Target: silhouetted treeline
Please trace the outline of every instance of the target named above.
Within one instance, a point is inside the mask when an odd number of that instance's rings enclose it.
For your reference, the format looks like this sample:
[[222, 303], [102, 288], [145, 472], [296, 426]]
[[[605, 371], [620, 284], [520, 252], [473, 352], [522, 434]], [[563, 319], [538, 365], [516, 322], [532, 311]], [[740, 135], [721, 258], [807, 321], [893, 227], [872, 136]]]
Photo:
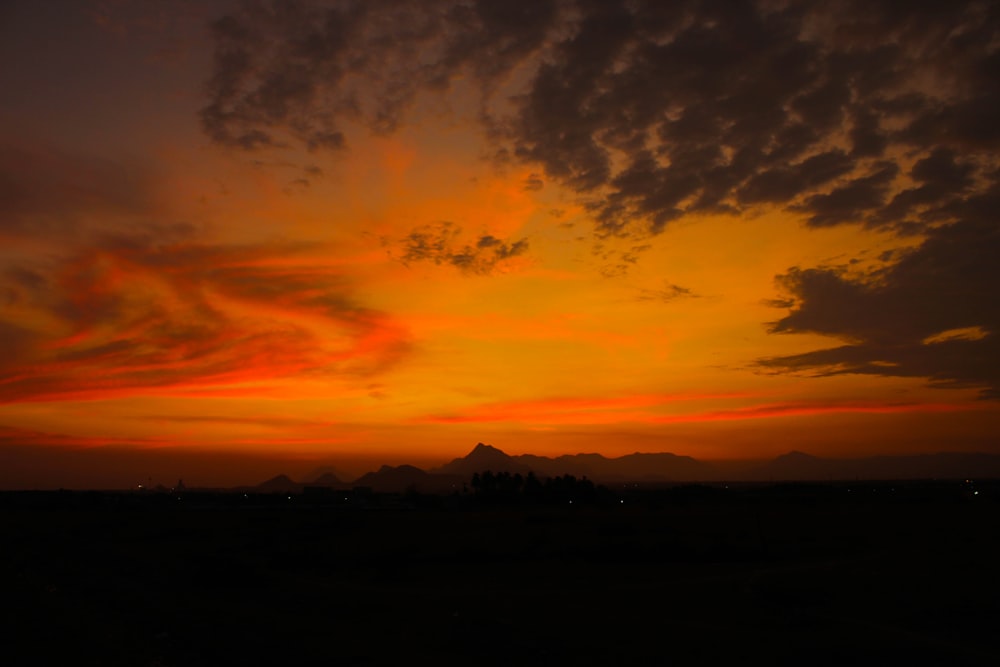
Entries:
[[470, 484], [474, 499], [481, 504], [579, 504], [587, 505], [610, 501], [611, 493], [607, 487], [595, 484], [585, 477], [579, 479], [572, 475], [550, 477], [540, 480], [532, 471], [524, 475], [505, 471], [496, 473], [487, 470], [473, 475]]
[[486, 470], [448, 492], [426, 492], [412, 486], [402, 493], [379, 491], [366, 486], [343, 490], [321, 487], [308, 487], [299, 492], [249, 492], [220, 489], [216, 490], [70, 491], [0, 491], [0, 509], [17, 507], [42, 509], [95, 508], [128, 510], [137, 507], [177, 511], [225, 507], [243, 510], [263, 508], [335, 508], [339, 510], [416, 509], [455, 510], [460, 508], [574, 506], [643, 508], [651, 510], [692, 506], [828, 506], [842, 507], [911, 504], [1000, 504], [1000, 480], [941, 480], [811, 483], [656, 484], [624, 483], [607, 486], [568, 474], [543, 479], [531, 473], [494, 472]]

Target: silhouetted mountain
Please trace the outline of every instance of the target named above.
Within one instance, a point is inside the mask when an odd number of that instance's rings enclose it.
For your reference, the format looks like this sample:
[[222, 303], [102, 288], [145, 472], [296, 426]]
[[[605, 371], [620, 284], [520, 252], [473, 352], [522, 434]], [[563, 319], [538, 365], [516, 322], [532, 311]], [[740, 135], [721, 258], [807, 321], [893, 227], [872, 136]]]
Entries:
[[301, 493], [303, 485], [292, 480], [285, 474], [280, 474], [275, 477], [264, 482], [252, 488], [253, 491], [261, 493]]
[[431, 474], [419, 468], [409, 465], [392, 466], [384, 465], [377, 471], [368, 473], [354, 481], [353, 485], [369, 487], [378, 492], [401, 493], [412, 490], [420, 492], [439, 492], [461, 487], [466, 478], [460, 475], [449, 475]]
[[321, 475], [308, 484], [310, 486], [321, 486], [339, 488], [343, 488], [348, 486], [335, 475], [332, 473], [328, 472]]
[[635, 453], [608, 461], [608, 475], [613, 475], [620, 479], [640, 480], [649, 479], [665, 479], [673, 481], [702, 481], [716, 478], [717, 474], [713, 466], [688, 456], [681, 456], [670, 453]]
[[317, 467], [304, 476], [304, 479], [309, 480], [313, 480], [312, 484], [320, 484], [319, 480], [328, 476], [332, 476], [334, 479], [341, 480], [350, 479], [350, 475], [348, 475], [333, 466], [326, 465], [326, 466]]
[[496, 472], [526, 473], [530, 468], [497, 448], [479, 442], [467, 456], [454, 459], [447, 464], [431, 471], [436, 474], [443, 474], [460, 475], [464, 477], [469, 477], [474, 473], [489, 470]]
[[838, 465], [843, 461], [829, 460], [817, 457], [798, 451], [793, 450], [763, 464], [760, 469], [761, 478], [780, 480], [820, 480], [832, 478], [837, 471]]
[[[578, 454], [574, 456], [561, 456], [555, 460], [545, 456], [537, 456], [533, 454], [522, 454], [516, 457], [516, 462], [523, 465], [523, 469], [519, 468], [516, 472], [532, 471], [536, 477], [558, 477], [562, 475], [572, 475], [576, 477], [593, 477], [593, 471], [584, 459], [578, 460], [571, 460], [580, 457], [601, 456], [597, 454]], [[514, 462], [514, 456], [510, 459]]]
[[599, 454], [586, 454], [564, 455], [554, 458], [528, 454], [511, 456], [494, 447], [480, 443], [465, 457], [458, 458], [431, 472], [467, 475], [484, 471], [520, 473], [534, 472], [538, 477], [550, 477], [568, 474], [578, 477], [586, 477], [599, 481], [696, 481], [716, 478], [713, 467], [690, 457], [664, 453], [643, 454], [637, 453], [610, 459]]
[[587, 454], [564, 455], [554, 458], [528, 454], [511, 456], [494, 447], [480, 443], [468, 454], [430, 472], [465, 476], [484, 471], [520, 473], [532, 472], [539, 477], [552, 477], [568, 474], [606, 483], [623, 481], [650, 482], [678, 482], [740, 480], [755, 481], [819, 481], [865, 479], [1000, 478], [1000, 456], [980, 453], [944, 453], [924, 455], [884, 456], [849, 459], [821, 458], [799, 451], [792, 451], [767, 461], [724, 461], [708, 463], [690, 457], [666, 453], [635, 453], [613, 459], [593, 453]]
[[257, 486], [234, 489], [259, 493], [300, 493], [305, 486], [322, 486], [341, 489], [356, 486], [369, 487], [378, 492], [403, 493], [412, 490], [424, 493], [442, 493], [462, 490], [474, 474], [489, 470], [496, 473], [526, 474], [532, 471], [538, 478], [559, 477], [567, 474], [579, 478], [587, 477], [597, 483], [640, 482], [801, 481], [833, 481], [860, 480], [1000, 478], [1000, 455], [977, 453], [954, 453], [838, 459], [817, 457], [798, 451], [792, 451], [770, 460], [701, 462], [691, 457], [665, 453], [635, 453], [613, 459], [593, 453], [560, 456], [555, 458], [527, 454], [512, 456], [495, 447], [480, 443], [469, 454], [428, 472], [411, 465], [383, 466], [377, 471], [368, 473], [350, 483], [346, 483], [332, 473], [324, 473], [309, 484], [299, 483], [282, 474]]

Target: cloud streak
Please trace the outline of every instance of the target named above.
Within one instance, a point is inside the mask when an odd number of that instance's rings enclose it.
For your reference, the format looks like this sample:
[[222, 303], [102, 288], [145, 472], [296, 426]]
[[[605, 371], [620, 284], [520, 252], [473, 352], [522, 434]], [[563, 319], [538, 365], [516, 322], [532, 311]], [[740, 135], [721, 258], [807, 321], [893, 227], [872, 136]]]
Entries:
[[679, 402], [742, 398], [746, 394], [640, 395], [607, 399], [599, 398], [567, 398], [485, 404], [452, 413], [428, 416], [418, 419], [418, 423], [451, 424], [480, 423], [511, 423], [552, 426], [565, 425], [603, 425], [629, 423], [652, 425], [749, 420], [791, 417], [805, 417], [849, 413], [877, 414], [951, 412], [972, 409], [967, 405], [944, 403], [920, 403], [861, 401], [768, 403], [736, 408], [668, 414], [658, 410]]
[[[81, 249], [58, 265], [8, 275], [0, 290], [12, 293], [17, 307], [6, 310], [0, 322], [0, 336], [21, 351], [0, 361], [0, 401], [98, 399], [121, 395], [224, 390], [228, 386], [293, 377], [369, 376], [390, 367], [406, 355], [411, 345], [407, 329], [387, 315], [357, 304], [345, 279], [324, 267], [295, 260], [302, 247], [209, 245], [192, 243], [151, 247], [131, 238], [116, 243], [106, 239], [104, 245]], [[30, 327], [20, 322], [45, 323]], [[14, 278], [30, 274], [32, 280]]]
[[614, 397], [559, 397], [499, 402], [478, 405], [453, 413], [419, 417], [418, 422], [441, 423], [477, 423], [500, 422], [562, 423], [614, 423], [648, 417], [652, 414], [640, 409], [668, 406], [677, 402], [737, 398], [744, 395], [736, 393], [722, 394], [644, 394]]

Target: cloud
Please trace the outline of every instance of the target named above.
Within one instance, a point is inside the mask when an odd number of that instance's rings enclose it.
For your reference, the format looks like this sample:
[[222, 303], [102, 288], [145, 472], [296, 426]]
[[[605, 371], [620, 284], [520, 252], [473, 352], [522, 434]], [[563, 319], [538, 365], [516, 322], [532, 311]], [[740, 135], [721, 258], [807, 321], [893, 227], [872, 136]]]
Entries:
[[524, 180], [522, 186], [525, 191], [541, 191], [544, 187], [544, 182], [539, 174], [532, 173]]
[[72, 154], [38, 145], [29, 145], [18, 142], [0, 140], [0, 237], [56, 234], [61, 235], [75, 234], [104, 223], [146, 213], [155, 207], [154, 174], [142, 164], [124, 164], [92, 156]]
[[[689, 213], [736, 212], [767, 202], [801, 212], [814, 227], [848, 223], [895, 224], [883, 203], [909, 187], [902, 175], [911, 160], [927, 160], [944, 150], [990, 157], [999, 142], [1000, 95], [995, 77], [997, 13], [991, 3], [973, 0], [931, 5], [891, 2], [657, 2], [647, 1], [470, 3], [448, 0], [427, 3], [398, 0], [384, 3], [316, 2], [249, 4], [212, 24], [217, 58], [202, 119], [207, 134], [219, 143], [247, 148], [296, 144], [310, 149], [346, 147], [343, 124], [357, 121], [382, 134], [396, 129], [419, 94], [445, 92], [460, 78], [473, 83], [484, 131], [497, 153], [542, 169], [525, 187], [534, 188], [549, 178], [576, 192], [587, 204], [601, 234], [658, 234], [672, 221]], [[987, 158], [967, 162], [961, 180], [965, 188]]]
[[413, 230], [399, 242], [398, 247], [401, 253], [398, 258], [403, 264], [428, 261], [438, 265], [450, 265], [465, 273], [484, 275], [492, 273], [507, 260], [525, 254], [528, 250], [528, 241], [524, 238], [514, 241], [506, 241], [488, 234], [483, 235], [470, 244], [461, 242], [462, 229], [448, 220], [435, 224], [422, 226]]
[[165, 440], [154, 438], [125, 438], [82, 436], [45, 432], [0, 425], [0, 458], [16, 453], [16, 449], [43, 447], [54, 447], [88, 450], [95, 448], [104, 448], [109, 446], [132, 447], [138, 444], [163, 445], [168, 444]]
[[756, 173], [747, 180], [737, 193], [740, 202], [748, 204], [767, 202], [786, 202], [793, 198], [804, 188], [816, 187], [848, 173], [854, 168], [854, 160], [842, 150], [832, 150], [812, 156], [792, 165], [781, 165]]
[[642, 289], [637, 299], [641, 301], [659, 301], [665, 303], [669, 303], [679, 299], [699, 297], [691, 289], [667, 282], [665, 282], [663, 288], [659, 289]]
[[746, 394], [693, 394], [637, 395], [608, 398], [546, 398], [528, 401], [514, 401], [476, 405], [450, 414], [429, 415], [416, 419], [418, 423], [452, 424], [461, 423], [507, 423], [511, 422], [552, 425], [637, 423], [655, 425], [794, 417], [849, 413], [888, 414], [906, 412], [949, 412], [971, 409], [966, 404], [860, 401], [824, 402], [810, 401], [756, 404], [740, 407], [681, 413], [667, 413], [662, 410], [685, 401], [725, 400], [747, 398]]
[[[901, 3], [894, 0], [786, 1], [628, 0], [507, 3], [397, 0], [383, 3], [314, 2], [247, 5], [214, 23], [216, 62], [201, 120], [209, 137], [222, 144], [252, 149], [273, 146], [349, 148], [344, 129], [351, 122], [384, 134], [398, 127], [419, 95], [447, 93], [462, 79], [462, 95], [470, 95], [491, 154], [522, 164], [538, 176], [523, 185], [558, 184], [585, 206], [598, 238], [626, 237], [638, 246], [685, 216], [777, 209], [798, 217], [809, 227], [856, 225], [923, 240], [915, 250], [898, 253], [875, 275], [859, 276], [828, 267], [795, 267], [780, 280], [796, 304], [772, 329], [776, 333], [808, 331], [840, 337], [844, 347], [759, 362], [773, 371], [816, 370], [925, 377], [938, 386], [978, 386], [987, 395], [997, 394], [995, 299], [998, 267], [985, 259], [984, 249], [997, 250], [994, 233], [1000, 140], [1000, 51], [996, 47], [1000, 10], [987, 0], [959, 0], [947, 3]], [[492, 268], [493, 249], [458, 241], [444, 228], [417, 230], [403, 242], [403, 261], [427, 260], [477, 273]], [[923, 344], [928, 336], [978, 326], [986, 336]], [[609, 277], [626, 273], [631, 261], [626, 256], [602, 269]]]
[[892, 163], [878, 164], [873, 172], [840, 185], [828, 193], [817, 194], [807, 197], [802, 205], [793, 207], [793, 209], [811, 214], [806, 221], [810, 227], [824, 227], [863, 220], [866, 212], [880, 207], [884, 202], [889, 186], [898, 173], [898, 166]]
[[772, 357], [758, 361], [761, 367], [772, 371], [919, 377], [928, 378], [934, 387], [977, 387], [985, 398], [1000, 398], [1000, 316], [995, 306], [1000, 287], [1000, 272], [996, 260], [1000, 252], [1000, 227], [995, 219], [1000, 206], [1000, 184], [995, 184], [989, 192], [952, 205], [949, 210], [959, 220], [931, 229], [922, 243], [909, 251], [900, 251], [894, 262], [867, 274], [855, 275], [842, 268], [794, 268], [778, 278], [780, 287], [789, 295], [789, 314], [770, 325], [772, 333], [817, 333], [841, 339], [844, 345], [796, 355]]
[[553, 424], [573, 424], [577, 423], [596, 424], [635, 421], [654, 421], [665, 416], [652, 411], [678, 402], [737, 398], [744, 395], [739, 393], [717, 394], [690, 393], [686, 394], [641, 394], [612, 397], [551, 397], [529, 400], [516, 400], [475, 405], [450, 414], [429, 415], [416, 419], [421, 423], [478, 423], [501, 422], [527, 422]]
[[343, 149], [346, 140], [340, 125], [346, 120], [359, 120], [379, 134], [394, 131], [419, 91], [448, 89], [451, 80], [466, 70], [486, 85], [498, 80], [542, 44], [554, 13], [553, 1], [524, 0], [503, 3], [411, 2], [397, 0], [380, 3], [324, 2], [245, 3], [240, 9], [213, 22], [212, 33], [216, 43], [214, 72], [209, 82], [209, 101], [200, 113], [203, 127], [212, 139], [222, 144], [251, 150], [293, 141], [311, 149]]
[[359, 305], [347, 280], [320, 264], [308, 265], [304, 247], [271, 243], [265, 246], [196, 244], [148, 245], [140, 237], [100, 238], [101, 243], [78, 248], [50, 264], [40, 263], [0, 275], [0, 293], [15, 292], [15, 304], [0, 315], [0, 339], [17, 352], [0, 358], [0, 402], [68, 398], [97, 398], [144, 393], [188, 393], [296, 377], [316, 379], [371, 376], [395, 364], [410, 351], [408, 331], [388, 315]]
[[261, 416], [257, 417], [240, 417], [217, 415], [144, 415], [133, 418], [138, 420], [165, 423], [219, 424], [245, 426], [257, 426], [282, 430], [292, 427], [329, 427], [331, 423], [312, 420], [286, 417]]

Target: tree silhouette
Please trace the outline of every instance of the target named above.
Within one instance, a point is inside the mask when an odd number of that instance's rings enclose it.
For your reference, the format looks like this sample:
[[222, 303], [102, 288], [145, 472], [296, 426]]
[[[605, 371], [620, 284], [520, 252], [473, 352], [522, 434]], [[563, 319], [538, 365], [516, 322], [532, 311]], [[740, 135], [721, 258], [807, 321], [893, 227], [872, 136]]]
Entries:
[[605, 487], [599, 487], [586, 477], [579, 479], [569, 474], [546, 478], [543, 483], [533, 472], [528, 472], [526, 476], [506, 471], [496, 472], [488, 470], [472, 474], [471, 485], [476, 501], [485, 504], [594, 504], [609, 493]]

